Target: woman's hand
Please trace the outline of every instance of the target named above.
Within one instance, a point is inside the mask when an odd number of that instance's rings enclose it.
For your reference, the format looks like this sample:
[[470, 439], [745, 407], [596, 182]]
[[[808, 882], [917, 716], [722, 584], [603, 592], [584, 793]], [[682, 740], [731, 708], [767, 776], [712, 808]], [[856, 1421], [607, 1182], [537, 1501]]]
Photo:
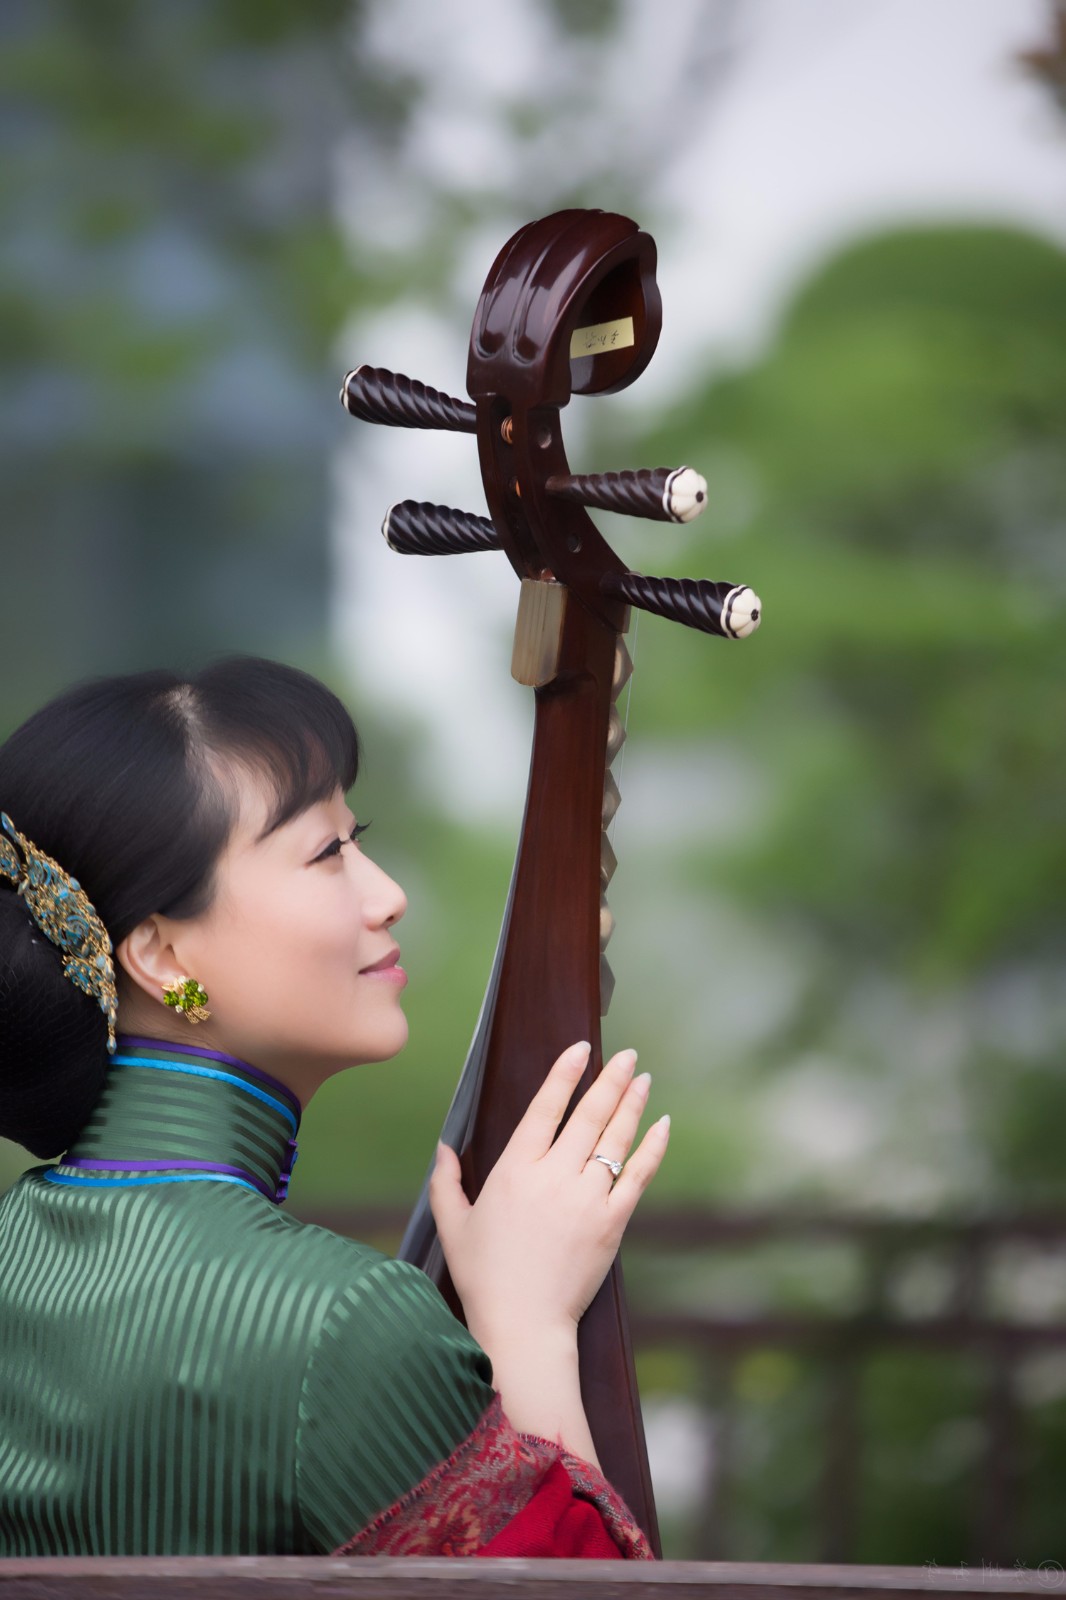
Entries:
[[[580, 1100], [558, 1138], [556, 1132], [589, 1056], [588, 1043], [571, 1045], [556, 1061], [472, 1206], [462, 1189], [459, 1157], [442, 1144], [430, 1185], [430, 1201], [446, 1261], [472, 1333], [489, 1352], [516, 1336], [572, 1334], [610, 1266], [637, 1201], [659, 1167], [668, 1141], [669, 1117], [656, 1122], [627, 1161], [647, 1101], [650, 1075], [633, 1076], [637, 1056], [630, 1049], [615, 1055]], [[618, 1181], [596, 1153], [627, 1163]]]

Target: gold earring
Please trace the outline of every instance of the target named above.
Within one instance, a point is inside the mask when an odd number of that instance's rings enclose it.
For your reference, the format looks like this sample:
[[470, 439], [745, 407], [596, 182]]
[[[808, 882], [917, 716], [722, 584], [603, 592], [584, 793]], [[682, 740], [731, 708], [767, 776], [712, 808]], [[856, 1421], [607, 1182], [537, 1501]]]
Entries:
[[162, 985], [165, 1005], [180, 1012], [193, 1024], [208, 1020], [211, 1014], [206, 1006], [209, 996], [196, 979], [182, 975]]

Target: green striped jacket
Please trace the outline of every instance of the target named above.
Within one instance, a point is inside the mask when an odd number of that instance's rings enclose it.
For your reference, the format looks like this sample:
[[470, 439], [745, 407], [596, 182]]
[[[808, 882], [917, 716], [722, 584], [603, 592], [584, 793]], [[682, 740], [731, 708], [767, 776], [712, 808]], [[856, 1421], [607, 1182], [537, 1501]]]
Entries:
[[91, 1121], [58, 1165], [31, 1167], [0, 1200], [0, 1557], [66, 1554], [327, 1553], [420, 1482], [468, 1436], [493, 1399], [490, 1362], [421, 1272], [361, 1244], [291, 1218], [280, 1206], [295, 1150], [300, 1105], [282, 1085], [229, 1056], [124, 1038]]

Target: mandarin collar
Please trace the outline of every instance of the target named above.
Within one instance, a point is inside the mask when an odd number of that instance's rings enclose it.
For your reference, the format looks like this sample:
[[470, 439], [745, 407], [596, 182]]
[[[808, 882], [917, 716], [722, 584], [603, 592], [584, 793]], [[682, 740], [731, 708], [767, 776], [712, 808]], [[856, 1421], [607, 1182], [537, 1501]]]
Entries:
[[100, 1100], [58, 1168], [74, 1162], [79, 1170], [95, 1168], [98, 1172], [179, 1171], [222, 1169], [246, 1174], [257, 1188], [279, 1203], [285, 1198], [294, 1162], [301, 1109], [298, 1098], [281, 1082], [248, 1063], [219, 1051], [120, 1034]]

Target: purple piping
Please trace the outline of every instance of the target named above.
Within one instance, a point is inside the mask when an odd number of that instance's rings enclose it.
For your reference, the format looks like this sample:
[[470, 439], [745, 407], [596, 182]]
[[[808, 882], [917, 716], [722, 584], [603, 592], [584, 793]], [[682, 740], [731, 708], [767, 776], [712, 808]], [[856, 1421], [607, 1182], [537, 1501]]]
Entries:
[[118, 1035], [119, 1045], [138, 1046], [162, 1053], [169, 1051], [200, 1057], [239, 1067], [284, 1097], [293, 1108], [298, 1119], [302, 1112], [301, 1103], [289, 1088], [274, 1077], [244, 1061], [225, 1053], [185, 1044], [179, 1046], [170, 1041], [124, 1035]]

